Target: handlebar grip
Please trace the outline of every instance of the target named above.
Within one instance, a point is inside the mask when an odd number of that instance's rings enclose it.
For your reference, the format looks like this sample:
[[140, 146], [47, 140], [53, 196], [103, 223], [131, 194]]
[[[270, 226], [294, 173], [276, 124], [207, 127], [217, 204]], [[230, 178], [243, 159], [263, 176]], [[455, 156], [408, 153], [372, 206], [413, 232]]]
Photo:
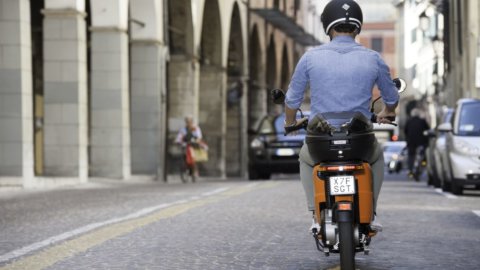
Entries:
[[396, 117], [388, 116], [390, 117], [386, 117], [387, 120], [388, 118], [388, 120], [393, 122], [394, 121], [396, 120]]
[[[396, 117], [395, 117], [390, 116], [385, 118], [390, 121], [391, 121], [391, 123], [387, 123], [392, 125], [394, 126], [398, 126], [398, 124], [392, 121], [395, 121], [396, 119]], [[376, 114], [372, 114], [372, 115], [371, 119], [372, 123], [378, 123], [377, 120], [377, 116]]]
[[285, 127], [285, 132], [284, 134], [285, 136], [290, 133], [301, 129], [306, 129], [308, 125], [308, 120], [306, 117], [301, 119], [300, 120], [297, 124], [293, 126], [289, 126]]

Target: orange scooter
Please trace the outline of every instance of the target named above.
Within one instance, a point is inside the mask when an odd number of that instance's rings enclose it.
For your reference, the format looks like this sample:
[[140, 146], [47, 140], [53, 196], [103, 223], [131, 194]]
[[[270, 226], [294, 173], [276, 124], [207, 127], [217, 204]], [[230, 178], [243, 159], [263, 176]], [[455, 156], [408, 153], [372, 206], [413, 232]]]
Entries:
[[[340, 253], [341, 269], [355, 269], [355, 252], [369, 253], [369, 245], [372, 238], [376, 233], [370, 226], [374, 218], [373, 203], [373, 191], [372, 170], [367, 160], [374, 150], [375, 137], [371, 122], [376, 123], [376, 117], [374, 113], [371, 120], [359, 113], [349, 115], [332, 113], [332, 115], [324, 115], [326, 119], [333, 117], [348, 119], [340, 129], [326, 133], [315, 132], [309, 127], [307, 118], [296, 121], [303, 124], [286, 128], [285, 134], [304, 128], [308, 130], [305, 142], [308, 146], [310, 154], [317, 165], [313, 168], [314, 198], [316, 219], [321, 226], [319, 231], [314, 230], [314, 237], [317, 248], [327, 256], [331, 253]], [[280, 104], [284, 103], [285, 96], [283, 92], [277, 89], [272, 94], [275, 103]], [[402, 79], [393, 79], [400, 93], [404, 91], [407, 86]], [[372, 103], [371, 109], [373, 113], [374, 104], [379, 98]], [[314, 125], [315, 117], [310, 124]]]

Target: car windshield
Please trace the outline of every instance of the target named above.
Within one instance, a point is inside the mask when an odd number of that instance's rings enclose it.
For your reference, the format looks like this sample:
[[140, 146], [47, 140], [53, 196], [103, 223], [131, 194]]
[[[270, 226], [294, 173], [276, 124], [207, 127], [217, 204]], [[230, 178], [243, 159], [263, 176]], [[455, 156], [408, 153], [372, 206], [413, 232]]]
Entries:
[[384, 148], [384, 152], [389, 152], [398, 153], [402, 151], [405, 146], [405, 145], [400, 144], [396, 145], [398, 144], [393, 144], [389, 145], [385, 145]]
[[459, 117], [458, 131], [458, 135], [463, 136], [480, 136], [480, 102], [475, 102], [477, 103], [472, 103], [463, 105]]
[[[288, 139], [295, 140], [301, 140], [305, 137], [306, 133], [305, 129], [300, 129], [297, 134], [297, 135], [292, 136], [290, 135], [285, 137], [283, 134], [284, 134], [284, 126], [285, 114], [280, 114], [274, 121], [274, 126], [278, 137], [283, 139], [290, 140]], [[297, 114], [297, 119], [299, 119], [301, 114]], [[304, 115], [308, 117], [307, 113]]]

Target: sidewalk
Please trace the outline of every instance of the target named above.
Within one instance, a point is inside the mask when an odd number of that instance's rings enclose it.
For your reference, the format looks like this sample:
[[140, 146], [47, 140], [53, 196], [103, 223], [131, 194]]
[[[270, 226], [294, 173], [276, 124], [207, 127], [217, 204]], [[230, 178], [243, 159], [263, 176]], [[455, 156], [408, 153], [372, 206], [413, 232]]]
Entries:
[[[25, 187], [17, 183], [14, 183], [12, 180], [6, 181], [0, 177], [0, 199], [6, 199], [18, 197], [26, 195], [58, 190], [71, 190], [94, 189], [99, 189], [121, 187], [131, 185], [154, 184], [164, 185], [179, 184], [192, 184], [190, 183], [183, 183], [180, 178], [180, 176], [174, 175], [168, 175], [168, 181], [157, 180], [154, 176], [138, 175], [133, 175], [132, 177], [126, 180], [107, 178], [90, 177], [87, 182], [81, 182], [76, 178], [58, 178], [36, 177], [37, 184], [35, 186]], [[208, 177], [200, 177], [196, 182], [212, 182], [223, 181], [227, 179]]]

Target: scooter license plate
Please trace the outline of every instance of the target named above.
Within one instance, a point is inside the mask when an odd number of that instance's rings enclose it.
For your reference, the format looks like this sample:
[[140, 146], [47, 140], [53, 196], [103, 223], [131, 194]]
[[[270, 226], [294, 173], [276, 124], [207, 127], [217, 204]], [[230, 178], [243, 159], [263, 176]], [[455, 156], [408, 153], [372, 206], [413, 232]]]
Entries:
[[330, 195], [346, 195], [355, 194], [355, 181], [354, 176], [346, 175], [342, 175], [344, 176], [332, 176], [329, 178], [330, 186]]

